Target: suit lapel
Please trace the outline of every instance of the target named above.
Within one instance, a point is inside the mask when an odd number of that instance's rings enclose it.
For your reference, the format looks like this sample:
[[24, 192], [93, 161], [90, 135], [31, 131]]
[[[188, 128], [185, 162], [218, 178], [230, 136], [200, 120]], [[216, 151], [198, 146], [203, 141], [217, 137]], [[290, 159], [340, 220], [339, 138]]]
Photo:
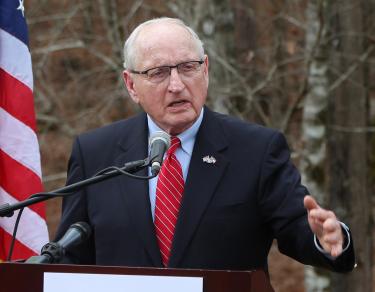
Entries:
[[[169, 265], [171, 267], [177, 267], [179, 263], [182, 259], [185, 251], [188, 246], [201, 219], [214, 193], [216, 187], [227, 167], [228, 162], [222, 153], [228, 144], [220, 125], [219, 121], [214, 116], [214, 114], [205, 108], [204, 118], [196, 139], [192, 156], [190, 163], [188, 176], [186, 181], [184, 194], [176, 227]], [[208, 163], [203, 161], [204, 156], [211, 156], [216, 159], [216, 163]]]
[[[124, 202], [125, 210], [130, 217], [138, 234], [129, 234], [125, 236], [139, 236], [145, 247], [145, 249], [148, 253], [154, 266], [161, 266], [161, 258], [158, 245], [156, 239], [150, 208], [148, 181], [130, 178], [125, 176], [123, 176], [118, 180], [120, 185], [122, 197]], [[119, 144], [119, 148], [120, 154], [117, 160], [117, 165], [122, 165], [126, 162], [143, 159], [147, 156], [148, 130], [147, 125], [146, 114], [138, 115], [129, 126], [128, 130], [123, 133], [124, 137]], [[136, 174], [147, 176], [147, 168]]]

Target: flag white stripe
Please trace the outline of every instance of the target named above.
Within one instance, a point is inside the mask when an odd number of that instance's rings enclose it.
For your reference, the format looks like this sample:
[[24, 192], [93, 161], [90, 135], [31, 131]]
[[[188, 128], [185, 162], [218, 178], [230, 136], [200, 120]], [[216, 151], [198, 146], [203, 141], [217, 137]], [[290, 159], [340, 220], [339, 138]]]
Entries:
[[0, 28], [0, 67], [6, 71], [6, 72], [14, 77], [27, 86], [33, 91], [33, 79], [31, 61], [31, 56], [28, 47], [21, 41], [12, 35]]
[[41, 171], [39, 147], [37, 137], [34, 131], [30, 128], [11, 115], [2, 108], [0, 108], [0, 148], [11, 157], [35, 173], [40, 177], [42, 176]]
[[[17, 240], [32, 250], [39, 255], [41, 249], [46, 242], [46, 234], [48, 234], [47, 226], [45, 220], [36, 213], [29, 208], [25, 208], [22, 214], [17, 233]], [[16, 219], [17, 215], [19, 211], [16, 211], [12, 217], [0, 218], [0, 227], [4, 229], [7, 233], [12, 234]], [[8, 203], [13, 204], [19, 202], [9, 194], [0, 186], [0, 204]]]

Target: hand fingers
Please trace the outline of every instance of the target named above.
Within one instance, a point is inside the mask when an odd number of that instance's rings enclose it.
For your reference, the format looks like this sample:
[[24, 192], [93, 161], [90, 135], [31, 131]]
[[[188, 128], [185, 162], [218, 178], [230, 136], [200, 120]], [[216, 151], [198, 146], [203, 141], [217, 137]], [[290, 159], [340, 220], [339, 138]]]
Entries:
[[338, 257], [342, 252], [343, 251], [341, 243], [333, 244], [328, 244], [326, 243], [325, 245], [321, 244], [324, 250], [332, 256], [334, 257]]
[[304, 199], [304, 205], [308, 212], [308, 218], [311, 229], [315, 233], [319, 240], [325, 251], [329, 252], [331, 256], [335, 257], [339, 256], [342, 252], [343, 236], [340, 223], [339, 223], [334, 212], [321, 208], [318, 204], [314, 198], [308, 195]]
[[342, 238], [341, 230], [335, 230], [334, 232], [326, 233], [323, 234], [322, 239], [323, 243], [325, 243], [331, 245], [335, 245], [339, 243], [343, 244], [342, 243], [343, 237]]
[[333, 217], [328, 218], [324, 221], [323, 226], [324, 232], [328, 234], [335, 232], [340, 232], [341, 234], [341, 226], [339, 222], [336, 218], [335, 216]]
[[341, 231], [341, 228], [337, 219], [335, 215], [332, 211], [328, 211], [320, 208], [321, 209], [315, 209], [311, 210], [308, 214], [308, 218], [312, 231], [319, 237], [323, 236], [323, 234], [333, 232], [337, 230]]
[[320, 208], [317, 208], [310, 210], [309, 214], [308, 214], [310, 218], [318, 222], [320, 222], [323, 224], [326, 220], [330, 219], [337, 220], [335, 215], [334, 212]]
[[321, 244], [325, 251], [329, 253], [330, 255], [334, 257], [338, 257], [342, 252], [343, 250], [342, 246], [342, 242], [337, 242], [339, 243], [331, 244], [326, 243], [322, 244], [321, 242]]
[[304, 197], [304, 204], [305, 208], [309, 211], [316, 208], [319, 208], [319, 206], [313, 197], [309, 195], [308, 195]]
[[334, 246], [333, 246], [331, 250], [331, 256], [336, 257], [338, 257], [342, 252], [342, 244], [338, 244]]
[[320, 239], [319, 240], [325, 250], [335, 257], [339, 256], [342, 253], [343, 237], [341, 226], [338, 221], [334, 218], [329, 218], [323, 223], [322, 228], [322, 235]]

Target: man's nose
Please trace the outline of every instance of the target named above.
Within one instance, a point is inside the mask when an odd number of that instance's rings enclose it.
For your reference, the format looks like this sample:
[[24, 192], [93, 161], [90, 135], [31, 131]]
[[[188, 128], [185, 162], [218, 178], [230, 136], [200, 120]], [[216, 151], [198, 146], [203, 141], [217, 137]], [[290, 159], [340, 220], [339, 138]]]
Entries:
[[172, 68], [170, 74], [168, 89], [169, 91], [174, 92], [179, 92], [183, 90], [185, 86], [185, 85], [181, 79], [180, 75], [177, 70], [177, 68]]

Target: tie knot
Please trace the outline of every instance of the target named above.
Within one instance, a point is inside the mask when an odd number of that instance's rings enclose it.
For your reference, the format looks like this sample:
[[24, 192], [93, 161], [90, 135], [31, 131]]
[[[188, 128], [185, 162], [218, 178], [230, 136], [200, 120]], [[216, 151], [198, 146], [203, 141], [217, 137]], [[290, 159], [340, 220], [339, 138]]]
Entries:
[[174, 154], [174, 153], [177, 149], [178, 148], [180, 147], [181, 143], [180, 139], [178, 137], [174, 136], [172, 137], [171, 138], [171, 145], [167, 152], [167, 155], [171, 155]]

